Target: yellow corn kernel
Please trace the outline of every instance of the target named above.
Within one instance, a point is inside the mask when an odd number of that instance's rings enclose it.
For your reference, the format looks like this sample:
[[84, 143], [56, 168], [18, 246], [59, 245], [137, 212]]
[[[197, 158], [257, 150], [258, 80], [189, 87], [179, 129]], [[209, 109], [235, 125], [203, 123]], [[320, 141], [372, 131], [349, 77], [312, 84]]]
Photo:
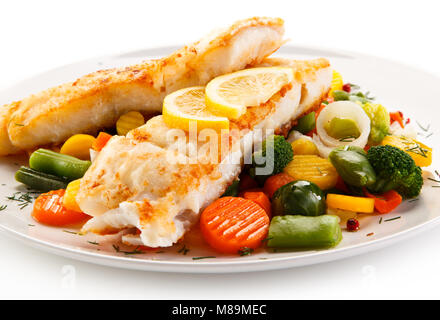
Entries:
[[414, 160], [417, 166], [424, 167], [430, 166], [432, 162], [432, 148], [425, 145], [414, 139], [409, 138], [401, 136], [390, 136], [386, 136], [383, 140], [381, 144], [384, 145], [390, 145], [398, 148], [404, 151], [410, 155]]
[[125, 135], [130, 131], [138, 127], [142, 126], [145, 122], [144, 118], [142, 114], [136, 111], [130, 111], [119, 118], [116, 123], [116, 127], [118, 135]]
[[75, 134], [66, 141], [60, 149], [60, 153], [68, 155], [84, 160], [90, 160], [90, 150], [95, 140], [93, 136], [85, 134]]
[[336, 194], [328, 194], [326, 199], [327, 205], [329, 208], [345, 210], [354, 212], [365, 213], [374, 213], [374, 207], [375, 199], [363, 197], [359, 197], [351, 196]]
[[294, 155], [319, 155], [319, 152], [314, 142], [309, 139], [303, 138], [299, 138], [291, 143], [292, 148], [294, 152]]
[[335, 186], [337, 181], [338, 177], [337, 171], [329, 161], [316, 155], [294, 155], [293, 160], [284, 168], [284, 172], [286, 173], [296, 180], [306, 180], [314, 183], [324, 190], [329, 189]]
[[81, 212], [81, 210], [78, 205], [76, 201], [76, 197], [78, 193], [80, 185], [81, 179], [76, 179], [78, 180], [71, 181], [67, 186], [65, 193], [63, 197], [63, 204], [65, 208], [76, 211]]
[[332, 77], [330, 93], [331, 93], [336, 90], [342, 90], [343, 86], [343, 82], [342, 75], [338, 72], [334, 70], [333, 71], [333, 77]]

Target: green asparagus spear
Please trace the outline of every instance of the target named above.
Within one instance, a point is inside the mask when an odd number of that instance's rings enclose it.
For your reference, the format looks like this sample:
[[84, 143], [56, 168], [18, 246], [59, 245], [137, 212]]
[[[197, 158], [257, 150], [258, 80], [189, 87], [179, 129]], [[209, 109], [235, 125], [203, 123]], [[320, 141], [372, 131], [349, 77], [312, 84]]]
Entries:
[[37, 149], [30, 157], [29, 162], [31, 169], [50, 174], [60, 177], [63, 177], [70, 181], [77, 179], [82, 178], [85, 173], [91, 164], [91, 162], [78, 159], [74, 157], [58, 153], [50, 150], [44, 149]]
[[22, 166], [15, 174], [15, 179], [20, 182], [35, 190], [45, 192], [53, 190], [63, 189], [67, 187], [68, 182], [65, 180], [56, 176], [36, 171], [27, 167]]

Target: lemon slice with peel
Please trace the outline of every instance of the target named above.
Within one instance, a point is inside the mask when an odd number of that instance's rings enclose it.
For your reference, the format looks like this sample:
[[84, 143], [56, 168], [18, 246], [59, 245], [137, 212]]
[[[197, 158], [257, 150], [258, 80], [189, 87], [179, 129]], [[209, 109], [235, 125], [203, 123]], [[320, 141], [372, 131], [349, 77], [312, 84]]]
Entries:
[[260, 68], [255, 68], [247, 69], [217, 77], [210, 81], [205, 88], [206, 104], [211, 112], [220, 116], [226, 116], [231, 119], [237, 119], [246, 112], [247, 106], [257, 106], [268, 101], [271, 97], [282, 89], [286, 85], [293, 81], [294, 77], [293, 69], [288, 67], [264, 67]]
[[209, 128], [220, 132], [223, 129], [229, 129], [229, 120], [227, 117], [217, 116], [208, 110], [205, 101], [205, 87], [190, 87], [176, 91], [166, 96], [163, 103], [163, 120], [169, 127], [183, 129], [181, 130], [189, 131], [191, 126], [195, 124], [197, 125], [197, 131]]

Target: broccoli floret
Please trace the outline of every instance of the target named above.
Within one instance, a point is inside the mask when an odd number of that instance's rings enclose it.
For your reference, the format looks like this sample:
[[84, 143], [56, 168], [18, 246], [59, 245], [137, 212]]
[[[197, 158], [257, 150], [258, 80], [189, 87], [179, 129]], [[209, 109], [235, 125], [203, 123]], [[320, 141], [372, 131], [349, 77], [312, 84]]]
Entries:
[[[253, 166], [249, 172], [251, 176], [257, 179], [260, 183], [264, 183], [265, 179], [271, 175], [281, 173], [288, 163], [292, 161], [293, 157], [293, 150], [291, 145], [283, 136], [277, 135], [273, 135], [268, 137], [263, 141], [261, 150], [254, 153], [253, 158]], [[265, 168], [272, 169], [271, 164], [273, 164], [273, 170], [268, 172], [263, 175], [258, 175], [255, 170], [257, 167], [262, 168], [267, 167]]]
[[391, 190], [395, 190], [405, 198], [411, 198], [416, 197], [420, 193], [423, 183], [422, 171], [415, 163], [411, 156], [402, 150], [389, 145], [383, 146], [374, 146], [370, 148], [366, 156], [376, 173], [377, 179], [375, 184], [368, 188], [373, 192], [382, 193]]
[[368, 140], [368, 145], [377, 145], [383, 140], [385, 136], [389, 134], [390, 124], [390, 119], [389, 114], [385, 107], [380, 104], [375, 104], [368, 102], [361, 106], [371, 120], [371, 128]]

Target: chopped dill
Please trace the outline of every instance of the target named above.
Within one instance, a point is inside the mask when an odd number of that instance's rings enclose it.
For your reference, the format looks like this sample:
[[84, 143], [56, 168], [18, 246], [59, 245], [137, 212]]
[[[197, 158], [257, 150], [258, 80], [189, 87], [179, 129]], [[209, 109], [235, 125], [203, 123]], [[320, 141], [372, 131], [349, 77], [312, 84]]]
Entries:
[[28, 224], [29, 227], [34, 227], [36, 226], [32, 224]]
[[266, 237], [265, 239], [261, 240], [261, 242], [262, 244], [274, 238], [272, 237]]
[[438, 180], [431, 178], [426, 178], [429, 180], [433, 181], [437, 183], [440, 183], [440, 180]]
[[385, 220], [383, 221], [386, 222], [387, 222], [399, 219], [402, 217], [400, 216], [392, 218]]
[[145, 253], [143, 251], [139, 250], [139, 246], [138, 246], [132, 251], [124, 251], [120, 249], [120, 247], [114, 244], [112, 245], [116, 252], [120, 253], [124, 253], [126, 255], [141, 254]]
[[13, 195], [6, 197], [6, 199], [11, 201], [15, 201], [19, 204], [17, 204], [21, 211], [23, 209], [33, 202], [40, 194], [39, 192], [32, 192], [34, 191], [24, 192], [18, 191], [13, 194]]
[[182, 245], [184, 246], [179, 250], [178, 249], [178, 253], [183, 253], [181, 254], [185, 255], [191, 250], [187, 248], [186, 249], [186, 245]]
[[204, 259], [217, 258], [214, 256], [202, 256], [200, 257], [192, 257], [192, 260], [199, 260]]
[[424, 131], [427, 132], [429, 130], [430, 126], [430, 124], [428, 124], [426, 128], [421, 125], [418, 121], [416, 121], [417, 125]]
[[72, 231], [66, 230], [62, 230], [63, 232], [76, 235], [82, 235], [80, 233]]
[[246, 247], [244, 247], [239, 250], [238, 249], [238, 254], [241, 256], [251, 255], [253, 253], [254, 249]]
[[415, 198], [417, 199], [411, 199], [407, 201], [410, 203], [420, 200], [418, 199], [420, 198]]
[[379, 224], [381, 224], [383, 219], [382, 216], [379, 221]]
[[320, 168], [317, 166], [316, 167], [316, 168], [321, 176], [324, 175]]
[[94, 241], [86, 241], [89, 243], [95, 245], [99, 245], [99, 243]]
[[2, 211], [6, 209], [7, 207], [7, 205], [1, 205], [0, 207], [0, 211]]

